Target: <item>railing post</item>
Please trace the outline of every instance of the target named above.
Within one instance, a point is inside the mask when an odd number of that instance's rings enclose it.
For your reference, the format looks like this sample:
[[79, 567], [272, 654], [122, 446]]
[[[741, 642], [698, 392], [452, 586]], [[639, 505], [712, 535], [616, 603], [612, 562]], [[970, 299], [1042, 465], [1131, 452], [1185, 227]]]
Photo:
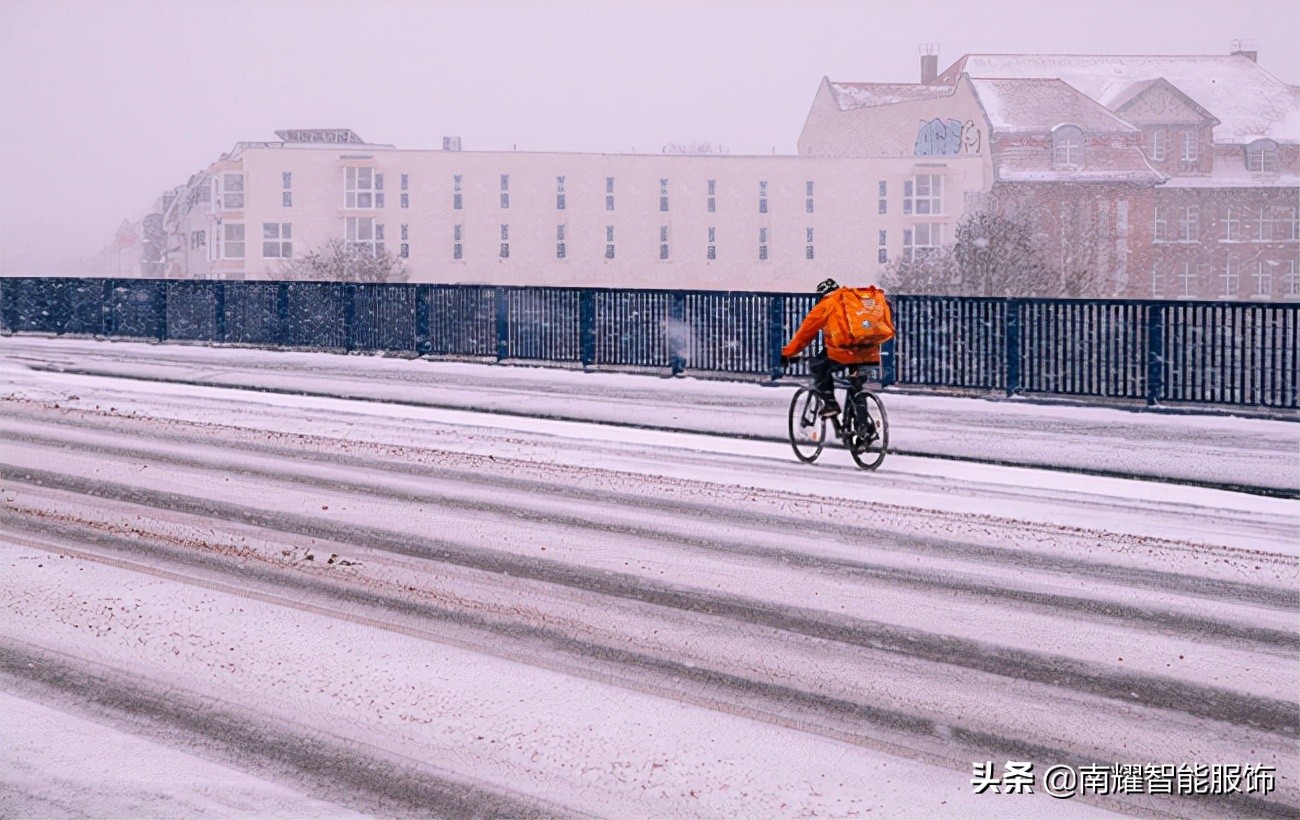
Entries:
[[1147, 401], [1149, 405], [1157, 405], [1164, 391], [1164, 341], [1163, 337], [1164, 321], [1164, 305], [1152, 304], [1148, 306], [1147, 319], [1148, 344], [1147, 349]]
[[494, 289], [497, 347], [496, 358], [499, 363], [508, 357], [509, 349], [508, 344], [509, 320], [507, 293], [504, 288], [499, 287]]
[[287, 347], [289, 325], [288, 292], [289, 284], [285, 282], [279, 282], [277, 290], [276, 312], [277, 320], [275, 337], [275, 344], [280, 347]]
[[579, 337], [580, 361], [584, 368], [592, 367], [596, 362], [596, 305], [595, 292], [590, 289], [582, 289], [579, 293]]
[[218, 281], [215, 287], [215, 316], [214, 341], [223, 344], [227, 342], [226, 293], [226, 285], [225, 281]]
[[155, 318], [155, 336], [160, 343], [167, 339], [168, 318], [168, 304], [170, 287], [166, 280], [156, 280], [157, 289], [154, 304], [158, 314]]
[[102, 333], [105, 338], [111, 337], [115, 331], [113, 300], [115, 286], [113, 278], [103, 280], [101, 308], [101, 325]]
[[343, 298], [342, 313], [344, 345], [345, 350], [350, 352], [357, 348], [356, 340], [357, 331], [356, 324], [356, 296], [357, 284], [349, 282], [343, 285]]
[[1005, 304], [1004, 328], [1005, 362], [1006, 379], [1005, 392], [1008, 397], [1015, 395], [1020, 391], [1020, 372], [1021, 350], [1020, 318], [1022, 301], [1018, 299], [1006, 299]]
[[685, 357], [682, 352], [682, 348], [686, 342], [687, 336], [684, 325], [685, 305], [685, 293], [680, 290], [670, 292], [670, 303], [668, 337], [670, 349], [670, 360], [671, 372], [673, 376], [681, 375], [685, 368]]
[[415, 300], [415, 340], [416, 352], [422, 356], [430, 354], [432, 350], [430, 322], [430, 316], [432, 300], [432, 285], [416, 285]]
[[783, 368], [781, 364], [781, 350], [784, 345], [784, 334], [783, 319], [785, 307], [785, 297], [781, 295], [773, 295], [768, 304], [768, 324], [769, 372], [773, 381], [779, 379], [783, 373]]

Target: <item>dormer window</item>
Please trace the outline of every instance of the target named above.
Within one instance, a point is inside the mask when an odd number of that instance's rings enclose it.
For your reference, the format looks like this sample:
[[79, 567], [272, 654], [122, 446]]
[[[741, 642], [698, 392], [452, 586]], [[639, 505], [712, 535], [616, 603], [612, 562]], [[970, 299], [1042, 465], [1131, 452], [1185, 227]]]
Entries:
[[1073, 169], [1083, 167], [1084, 147], [1083, 133], [1080, 128], [1069, 125], [1064, 125], [1056, 128], [1053, 132], [1053, 167], [1060, 169]]
[[1277, 145], [1274, 141], [1267, 139], [1259, 139], [1246, 146], [1246, 166], [1248, 171], [1255, 173], [1275, 173], [1277, 169]]

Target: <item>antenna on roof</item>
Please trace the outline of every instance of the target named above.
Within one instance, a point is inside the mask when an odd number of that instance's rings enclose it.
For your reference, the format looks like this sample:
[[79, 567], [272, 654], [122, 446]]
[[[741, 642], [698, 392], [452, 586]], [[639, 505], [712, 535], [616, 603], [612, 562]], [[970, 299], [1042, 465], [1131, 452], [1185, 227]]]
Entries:
[[1257, 63], [1258, 51], [1257, 39], [1251, 38], [1245, 39], [1235, 39], [1230, 42], [1231, 52], [1232, 56], [1243, 56]]

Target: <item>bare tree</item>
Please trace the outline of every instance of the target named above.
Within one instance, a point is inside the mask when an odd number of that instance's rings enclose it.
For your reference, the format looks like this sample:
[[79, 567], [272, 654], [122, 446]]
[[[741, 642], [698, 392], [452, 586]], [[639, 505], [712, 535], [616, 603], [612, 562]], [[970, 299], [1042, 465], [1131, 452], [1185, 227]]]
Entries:
[[960, 275], [960, 293], [964, 295], [1005, 297], [1043, 295], [1054, 288], [1031, 226], [1017, 219], [985, 211], [976, 211], [967, 215], [957, 226], [952, 254]]
[[889, 261], [881, 275], [881, 285], [887, 292], [914, 295], [964, 295], [958, 275], [958, 270], [951, 248], [940, 248], [908, 259], [898, 258]]
[[367, 283], [404, 282], [409, 277], [404, 264], [390, 252], [379, 251], [372, 245], [346, 242], [336, 238], [304, 255], [282, 263], [280, 273], [286, 279], [356, 282]]

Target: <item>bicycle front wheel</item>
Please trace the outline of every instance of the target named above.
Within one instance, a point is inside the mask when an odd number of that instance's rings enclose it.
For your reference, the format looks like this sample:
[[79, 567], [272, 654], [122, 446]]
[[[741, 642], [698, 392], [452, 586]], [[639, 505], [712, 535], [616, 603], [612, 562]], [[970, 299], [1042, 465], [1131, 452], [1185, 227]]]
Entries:
[[881, 464], [887, 452], [888, 446], [888, 421], [885, 408], [877, 395], [863, 390], [849, 403], [848, 412], [850, 417], [848, 421], [846, 443], [855, 462], [863, 469], [874, 470]]
[[826, 437], [827, 421], [821, 415], [823, 400], [817, 392], [806, 388], [800, 388], [794, 395], [790, 404], [788, 430], [790, 443], [798, 459], [803, 462], [808, 463], [815, 461], [822, 451]]

